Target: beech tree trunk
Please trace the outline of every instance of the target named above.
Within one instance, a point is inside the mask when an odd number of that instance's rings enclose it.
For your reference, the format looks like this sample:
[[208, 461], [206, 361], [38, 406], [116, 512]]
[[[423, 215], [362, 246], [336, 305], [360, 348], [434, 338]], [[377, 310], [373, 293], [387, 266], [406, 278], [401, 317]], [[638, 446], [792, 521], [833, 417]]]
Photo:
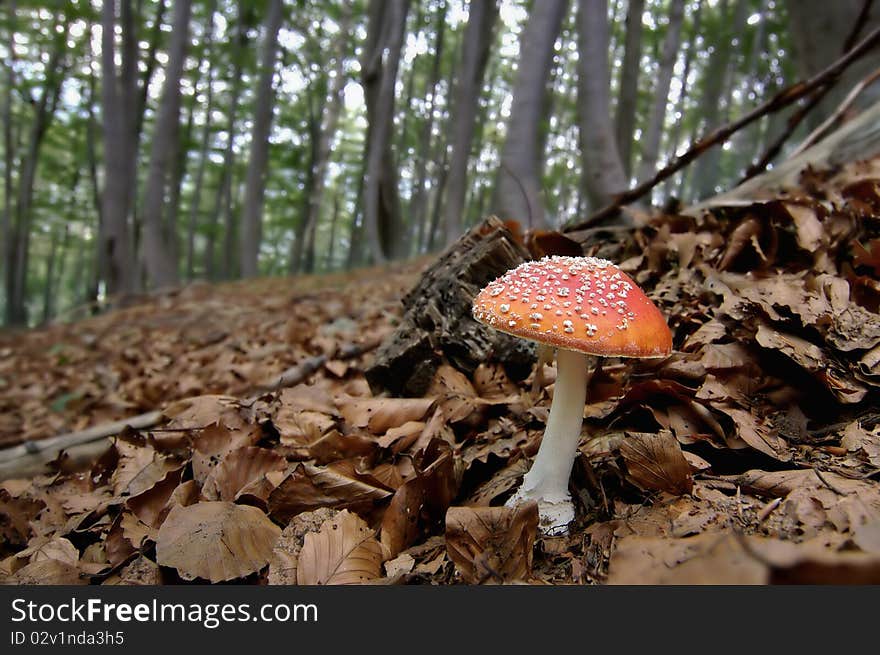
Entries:
[[[351, 38], [350, 28], [351, 6], [345, 3], [339, 23], [339, 30], [334, 41], [333, 50], [334, 54], [333, 75], [327, 97], [323, 103], [323, 124], [320, 114], [317, 118], [319, 127], [315, 158], [312, 164], [312, 183], [310, 188], [304, 229], [301, 237], [294, 241], [294, 251], [290, 261], [298, 269], [310, 273], [314, 271], [315, 265], [314, 245], [325, 194], [327, 171], [331, 153], [331, 147], [337, 131], [339, 119], [343, 105], [343, 93], [346, 81], [344, 66], [345, 58]], [[306, 257], [302, 257], [305, 248]]]
[[39, 99], [35, 102], [27, 146], [18, 161], [18, 176], [14, 210], [9, 237], [6, 270], [6, 320], [8, 325], [25, 325], [28, 321], [26, 302], [33, 198], [40, 153], [46, 133], [53, 119], [60, 97], [66, 66], [68, 23], [65, 16], [59, 15], [56, 22], [62, 29], [54, 30], [55, 40], [48, 61], [43, 85]]
[[366, 99], [369, 128], [367, 138], [366, 168], [364, 186], [364, 228], [370, 253], [375, 264], [383, 264], [397, 255], [400, 241], [401, 214], [396, 168], [391, 148], [396, 82], [410, 0], [371, 0], [369, 7], [370, 14], [367, 41], [361, 66]]
[[625, 23], [625, 42], [615, 123], [617, 144], [625, 174], [628, 178], [631, 173], [633, 143], [635, 127], [641, 57], [643, 28], [642, 19], [646, 0], [630, 0]]
[[260, 75], [258, 83], [252, 134], [242, 210], [240, 242], [240, 271], [242, 278], [257, 276], [259, 254], [262, 232], [262, 216], [274, 95], [272, 83], [274, 77], [278, 46], [278, 34], [282, 23], [283, 7], [283, 0], [270, 0], [265, 25]]
[[103, 266], [100, 276], [105, 282], [107, 294], [111, 296], [131, 294], [136, 288], [137, 267], [133, 265], [133, 241], [129, 223], [129, 214], [132, 208], [136, 174], [137, 126], [139, 120], [135, 114], [137, 102], [137, 47], [134, 29], [131, 0], [120, 0], [120, 21], [122, 29], [121, 67], [118, 75], [115, 60], [116, 47], [114, 34], [116, 22], [116, 0], [105, 0], [102, 15], [102, 98], [104, 163], [105, 169], [102, 205], [103, 230], [99, 237], [100, 261]]
[[430, 81], [428, 86], [429, 96], [426, 119], [422, 124], [422, 129], [420, 134], [415, 176], [416, 184], [410, 204], [411, 219], [417, 223], [415, 242], [417, 252], [422, 252], [426, 246], [426, 236], [428, 224], [428, 195], [427, 191], [428, 163], [434, 148], [434, 139], [433, 130], [435, 122], [435, 115], [437, 88], [440, 80], [445, 41], [445, 33], [447, 5], [443, 0], [437, 10], [435, 29], [436, 36]]
[[637, 178], [639, 182], [646, 180], [652, 176], [656, 169], [659, 156], [660, 143], [665, 121], [669, 92], [680, 45], [684, 10], [684, 0], [672, 0], [670, 5], [669, 20], [659, 63], [652, 107], [642, 144], [642, 153]]
[[616, 144], [610, 113], [610, 82], [608, 62], [608, 44], [609, 32], [607, 0], [580, 0], [578, 20], [579, 55], [578, 60], [579, 128], [582, 151], [585, 189], [591, 208], [596, 209], [609, 203], [615, 193], [623, 191], [627, 186], [627, 180]]
[[451, 110], [453, 136], [451, 161], [449, 166], [445, 207], [446, 244], [450, 245], [462, 235], [462, 215], [464, 210], [468, 176], [468, 166], [476, 121], [480, 93], [493, 39], [494, 24], [498, 15], [498, 5], [496, 0], [470, 3], [468, 21], [462, 48], [462, 60]]
[[177, 285], [179, 278], [177, 262], [176, 232], [172, 233], [163, 215], [167, 209], [165, 201], [169, 183], [169, 173], [173, 168], [180, 146], [180, 133], [181, 81], [189, 36], [189, 25], [191, 13], [191, 0], [175, 0], [168, 64], [153, 135], [148, 177], [145, 188], [143, 211], [143, 258], [149, 283], [158, 288]]
[[[232, 209], [232, 190], [235, 159], [234, 142], [237, 118], [240, 102], [244, 54], [249, 44], [244, 19], [244, 5], [238, 2], [237, 27], [232, 55], [231, 85], [227, 110], [226, 137], [220, 180], [217, 187], [213, 208], [211, 212], [204, 256], [204, 265], [207, 279], [228, 278], [232, 277], [234, 267], [236, 226]], [[220, 225], [223, 226], [223, 239], [221, 254], [216, 252], [217, 237], [220, 232]]]
[[[533, 227], [547, 227], [539, 175], [539, 159], [542, 154], [538, 149], [538, 133], [543, 116], [544, 98], [553, 61], [554, 45], [559, 34], [568, 4], [567, 0], [543, 0], [534, 3], [522, 32], [517, 78], [514, 86], [511, 113], [508, 121], [493, 205], [497, 214], [503, 218], [519, 220]], [[607, 51], [603, 56], [607, 59]]]
[[12, 218], [13, 174], [15, 155], [15, 145], [13, 134], [12, 97], [16, 82], [14, 65], [15, 57], [14, 43], [16, 3], [12, 1], [7, 4], [7, 20], [8, 38], [7, 45], [9, 56], [5, 63], [7, 84], [3, 97], [3, 131], [4, 153], [4, 202], [2, 219], [0, 219], [0, 276], [5, 275], [10, 257], [9, 248]]
[[[214, 128], [212, 121], [212, 114], [214, 107], [214, 68], [211, 58], [211, 54], [214, 50], [214, 31], [213, 26], [207, 29], [205, 46], [208, 63], [208, 74], [206, 86], [205, 119], [199, 146], [199, 159], [194, 179], [187, 223], [187, 244], [185, 268], [187, 280], [193, 280], [195, 273], [195, 237], [199, 221], [201, 202], [205, 173], [209, 158], [209, 148]], [[209, 24], [213, 25], [213, 16], [216, 8], [213, 2], [207, 16]]]
[[[735, 0], [736, 4], [731, 11], [727, 4], [727, 0], [723, 0], [720, 11], [725, 16], [728, 27], [724, 35], [719, 38], [718, 46], [710, 60], [705, 73], [701, 96], [703, 115], [703, 135], [722, 123], [722, 103], [719, 101], [727, 95], [727, 85], [731, 83], [730, 63], [734, 50], [733, 39], [740, 34], [747, 15], [745, 0]], [[697, 199], [713, 195], [718, 181], [718, 167], [720, 156], [720, 147], [716, 146], [705, 153], [694, 163], [693, 172], [694, 194]]]

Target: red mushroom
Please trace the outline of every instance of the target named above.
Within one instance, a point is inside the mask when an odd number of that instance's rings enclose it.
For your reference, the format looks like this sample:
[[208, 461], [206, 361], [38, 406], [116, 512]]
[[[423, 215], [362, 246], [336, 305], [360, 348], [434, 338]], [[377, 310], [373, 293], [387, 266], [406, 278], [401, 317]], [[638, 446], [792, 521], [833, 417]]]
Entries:
[[541, 528], [547, 534], [564, 534], [574, 517], [574, 509], [568, 489], [568, 483], [580, 436], [588, 377], [588, 355], [641, 358], [668, 357], [672, 347], [671, 333], [659, 309], [627, 275], [609, 261], [592, 257], [568, 257], [554, 256], [524, 263], [487, 285], [477, 296], [472, 307], [475, 319], [504, 332], [557, 348], [557, 376], [545, 433], [534, 462], [519, 489], [507, 503], [511, 506], [526, 500], [538, 501]]

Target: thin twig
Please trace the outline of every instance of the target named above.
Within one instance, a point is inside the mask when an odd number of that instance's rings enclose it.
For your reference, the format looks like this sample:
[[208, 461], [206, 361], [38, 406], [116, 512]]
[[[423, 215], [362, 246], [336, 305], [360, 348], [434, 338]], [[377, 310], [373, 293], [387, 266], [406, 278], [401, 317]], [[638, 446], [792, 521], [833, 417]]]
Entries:
[[615, 214], [621, 207], [642, 197], [657, 185], [689, 164], [711, 147], [725, 141], [736, 132], [767, 114], [785, 107], [810, 94], [821, 87], [833, 84], [847, 67], [877, 45], [880, 40], [880, 26], [874, 30], [854, 48], [818, 74], [807, 80], [796, 83], [784, 89], [768, 100], [738, 119], [716, 129], [695, 143], [685, 153], [675, 158], [648, 180], [616, 196], [613, 202], [594, 213], [582, 222], [562, 228], [564, 233], [583, 230]]

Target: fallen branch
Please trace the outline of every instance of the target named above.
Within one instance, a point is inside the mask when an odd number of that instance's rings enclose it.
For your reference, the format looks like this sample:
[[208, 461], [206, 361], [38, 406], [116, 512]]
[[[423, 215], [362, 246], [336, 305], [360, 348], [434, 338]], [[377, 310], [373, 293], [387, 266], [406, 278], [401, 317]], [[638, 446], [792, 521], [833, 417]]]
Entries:
[[816, 143], [829, 128], [832, 125], [839, 120], [844, 113], [848, 110], [863, 91], [880, 77], [880, 68], [877, 68], [854, 87], [833, 113], [815, 129], [790, 153], [789, 157], [795, 157]]
[[[90, 459], [104, 450], [108, 445], [108, 438], [117, 434], [127, 427], [137, 430], [147, 429], [160, 423], [165, 418], [161, 410], [155, 410], [143, 414], [111, 422], [93, 426], [83, 430], [34, 441], [29, 441], [0, 450], [0, 481], [14, 477], [27, 477], [41, 472], [46, 464], [57, 458], [62, 451], [76, 461]], [[329, 358], [325, 355], [317, 355], [304, 360], [273, 378], [257, 386], [247, 401], [253, 401], [261, 394], [298, 384], [320, 369]], [[352, 359], [378, 347], [379, 340], [372, 340], [363, 344], [355, 343], [341, 346], [335, 355], [336, 359]]]
[[[766, 171], [768, 166], [777, 156], [785, 143], [807, 116], [824, 98], [830, 91], [833, 86], [833, 82], [817, 89], [812, 94], [805, 104], [787, 119], [787, 129], [777, 136], [774, 142], [769, 145], [757, 162], [750, 164], [738, 184], [742, 184]], [[857, 18], [846, 40], [841, 54], [846, 55], [856, 44], [874, 0], [865, 0]]]
[[722, 143], [739, 130], [767, 114], [785, 107], [810, 94], [820, 87], [833, 84], [851, 64], [880, 43], [880, 27], [877, 27], [857, 45], [828, 67], [808, 80], [796, 83], [782, 90], [773, 97], [738, 119], [716, 129], [692, 145], [688, 151], [675, 158], [648, 180], [616, 196], [613, 202], [597, 211], [583, 221], [563, 228], [564, 233], [584, 230], [615, 214], [624, 206], [642, 197], [657, 185], [689, 164], [712, 146]]

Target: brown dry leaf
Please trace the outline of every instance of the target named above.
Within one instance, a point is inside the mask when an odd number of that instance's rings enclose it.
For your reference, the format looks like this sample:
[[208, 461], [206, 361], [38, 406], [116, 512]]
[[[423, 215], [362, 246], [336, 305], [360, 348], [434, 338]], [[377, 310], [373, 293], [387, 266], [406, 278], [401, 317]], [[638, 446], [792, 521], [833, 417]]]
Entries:
[[678, 442], [670, 433], [664, 431], [656, 434], [628, 432], [625, 439], [621, 442], [620, 449], [630, 477], [640, 487], [647, 490], [658, 490], [677, 495], [689, 494], [693, 487], [690, 467], [682, 452]]
[[68, 539], [61, 537], [48, 538], [44, 537], [36, 537], [28, 547], [16, 554], [19, 559], [28, 559], [30, 563], [51, 559], [77, 567], [80, 557], [78, 550]]
[[880, 580], [880, 557], [871, 554], [833, 550], [823, 538], [797, 544], [792, 542], [753, 536], [739, 536], [729, 533], [707, 533], [685, 539], [626, 537], [618, 541], [609, 566], [608, 584], [720, 584], [729, 585], [783, 583], [826, 584], [877, 584]]
[[126, 505], [141, 522], [153, 528], [159, 527], [170, 509], [168, 505], [170, 498], [179, 485], [183, 471], [183, 467], [167, 472], [165, 477], [148, 490], [127, 499]]
[[339, 400], [339, 409], [346, 421], [354, 427], [367, 428], [374, 434], [383, 434], [392, 428], [399, 427], [410, 421], [421, 421], [435, 403], [435, 398], [377, 398], [363, 399], [350, 397]]
[[458, 482], [455, 476], [454, 460], [448, 445], [444, 441], [434, 440], [425, 450], [425, 461], [420, 464], [424, 467], [397, 489], [382, 518], [381, 531], [381, 542], [390, 557], [394, 557], [400, 552], [416, 542], [422, 537], [433, 532], [441, 522], [457, 491]]
[[322, 524], [327, 520], [336, 516], [340, 511], [328, 508], [322, 508], [309, 512], [304, 512], [294, 517], [282, 532], [273, 549], [273, 554], [270, 561], [267, 580], [269, 585], [292, 585], [297, 584], [297, 569], [299, 557], [306, 534], [319, 531]]
[[393, 452], [396, 453], [404, 451], [415, 442], [425, 428], [426, 423], [422, 421], [409, 421], [400, 426], [389, 429], [383, 436], [378, 438], [376, 442], [380, 447], [384, 448], [393, 447]]
[[219, 465], [228, 454], [240, 448], [255, 445], [260, 437], [260, 429], [255, 426], [248, 426], [242, 429], [231, 429], [220, 423], [214, 423], [199, 431], [193, 440], [192, 465], [194, 479], [203, 485], [212, 469]]
[[151, 488], [165, 477], [169, 470], [179, 468], [180, 464], [173, 459], [160, 454], [151, 446], [118, 438], [115, 443], [119, 456], [119, 462], [111, 479], [114, 496], [135, 496]]
[[242, 489], [259, 481], [269, 472], [286, 470], [287, 462], [284, 457], [270, 450], [253, 446], [247, 446], [233, 451], [226, 456], [221, 463], [211, 470], [202, 487], [202, 494], [206, 500], [214, 500], [233, 501]]
[[532, 462], [525, 458], [520, 458], [495, 473], [478, 487], [475, 490], [467, 500], [469, 505], [484, 506], [489, 506], [495, 499], [516, 487], [521, 479], [530, 468]]
[[319, 531], [306, 534], [298, 559], [297, 568], [297, 583], [301, 585], [333, 585], [360, 584], [381, 577], [382, 549], [373, 532], [365, 522], [356, 515], [344, 510], [323, 522]]
[[160, 528], [156, 542], [156, 561], [161, 565], [175, 568], [181, 577], [188, 580], [199, 578], [217, 582], [245, 577], [263, 568], [268, 562], [281, 531], [262, 511], [254, 507], [218, 501], [196, 503], [188, 507], [174, 506]]
[[367, 458], [373, 455], [376, 450], [376, 441], [371, 437], [355, 433], [345, 435], [334, 429], [324, 434], [317, 440], [309, 445], [307, 451], [308, 457], [318, 464], [328, 464], [334, 461], [351, 458]]
[[239, 400], [231, 396], [215, 395], [204, 395], [175, 402], [164, 409], [163, 414], [170, 419], [168, 427], [184, 430], [201, 429], [217, 422], [220, 415], [228, 415], [230, 410], [238, 409], [239, 405]]
[[358, 470], [356, 462], [351, 460], [341, 460], [322, 467], [306, 463], [296, 465], [270, 494], [268, 500], [269, 512], [277, 521], [286, 522], [299, 513], [316, 509], [321, 507], [346, 508], [371, 507], [375, 503], [391, 496], [392, 490], [386, 487], [381, 481], [366, 473]]
[[742, 409], [715, 404], [714, 408], [728, 415], [734, 422], [737, 436], [754, 449], [780, 461], [790, 461], [791, 453], [785, 440], [779, 435], [777, 430], [754, 416], [753, 414]]
[[854, 421], [847, 425], [843, 432], [840, 445], [849, 451], [859, 453], [867, 462], [876, 467], [880, 467], [880, 425], [874, 426], [874, 429], [870, 431], [866, 430], [858, 421]]
[[499, 583], [527, 580], [531, 574], [534, 542], [537, 533], [538, 521], [537, 503], [530, 501], [514, 508], [502, 507], [452, 507], [446, 513], [446, 545], [448, 556], [454, 563], [464, 582], [468, 584]]
[[11, 579], [15, 584], [24, 585], [85, 585], [89, 583], [87, 578], [81, 574], [79, 568], [69, 563], [53, 559], [42, 559], [33, 562], [18, 570]]
[[14, 494], [7, 490], [10, 481], [6, 481], [4, 488], [0, 488], [0, 544], [11, 546], [19, 546], [26, 543], [32, 532], [31, 523], [46, 506], [46, 503], [42, 500], [31, 498], [24, 494]]

